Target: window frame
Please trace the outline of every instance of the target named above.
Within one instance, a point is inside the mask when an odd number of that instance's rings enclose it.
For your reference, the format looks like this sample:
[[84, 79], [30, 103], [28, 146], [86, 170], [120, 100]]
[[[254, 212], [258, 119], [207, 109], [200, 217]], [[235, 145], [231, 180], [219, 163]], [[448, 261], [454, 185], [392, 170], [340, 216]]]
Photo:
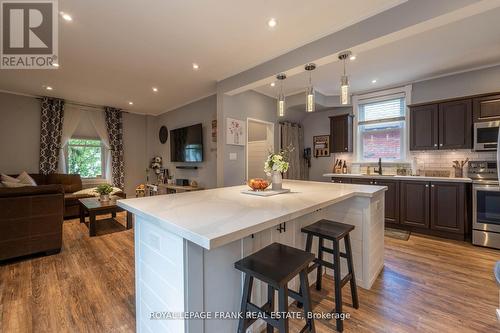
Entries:
[[[385, 123], [399, 121], [404, 121], [403, 132], [403, 136], [404, 142], [401, 148], [401, 159], [389, 161], [382, 161], [387, 164], [396, 164], [409, 163], [409, 153], [410, 149], [409, 138], [409, 132], [410, 121], [408, 104], [409, 106], [411, 103], [411, 99], [412, 85], [405, 85], [407, 86], [378, 91], [359, 95], [354, 95], [352, 101], [354, 118], [353, 123], [353, 163], [358, 164], [372, 164], [376, 162], [363, 160], [361, 154], [362, 150], [360, 146], [359, 130], [359, 126], [378, 123]], [[378, 120], [363, 122], [359, 121], [360, 109], [360, 105], [380, 101], [391, 100], [389, 99], [404, 98], [405, 106], [404, 117], [399, 117], [387, 118], [382, 120]]]
[[105, 151], [105, 147], [101, 139], [93, 137], [87, 137], [75, 136], [71, 137], [66, 146], [65, 150], [65, 157], [66, 161], [67, 173], [69, 170], [69, 151], [70, 147], [98, 147], [97, 145], [75, 144], [71, 144], [71, 140], [94, 140], [100, 142], [101, 154], [101, 173], [100, 177], [80, 177], [84, 180], [96, 180], [107, 179], [105, 174], [106, 170]]

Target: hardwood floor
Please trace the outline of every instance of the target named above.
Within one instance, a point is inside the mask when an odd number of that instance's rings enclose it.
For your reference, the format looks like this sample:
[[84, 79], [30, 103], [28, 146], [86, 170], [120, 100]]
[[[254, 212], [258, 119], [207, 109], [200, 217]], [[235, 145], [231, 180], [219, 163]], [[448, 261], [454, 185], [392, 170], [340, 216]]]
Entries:
[[[26, 259], [0, 265], [0, 332], [135, 332], [134, 293], [134, 272], [133, 231], [129, 230], [97, 237], [89, 238], [87, 228], [75, 219], [64, 223], [63, 248], [61, 254]], [[344, 288], [344, 311], [350, 313], [351, 318], [344, 323], [345, 332], [489, 332], [500, 331], [494, 314], [499, 300], [498, 289], [493, 279], [492, 270], [494, 262], [500, 259], [500, 251], [478, 248], [466, 243], [428, 238], [412, 235], [408, 241], [385, 238], [385, 268], [370, 292], [359, 288], [360, 307], [357, 311], [350, 307], [351, 302], [348, 284]], [[332, 281], [325, 276], [323, 291], [317, 293], [313, 287], [314, 312], [330, 312], [333, 308]], [[335, 331], [335, 321], [324, 321], [316, 320], [317, 332], [325, 333]], [[301, 321], [292, 321], [291, 332], [297, 332]], [[125, 224], [125, 216], [121, 213], [118, 218]]]

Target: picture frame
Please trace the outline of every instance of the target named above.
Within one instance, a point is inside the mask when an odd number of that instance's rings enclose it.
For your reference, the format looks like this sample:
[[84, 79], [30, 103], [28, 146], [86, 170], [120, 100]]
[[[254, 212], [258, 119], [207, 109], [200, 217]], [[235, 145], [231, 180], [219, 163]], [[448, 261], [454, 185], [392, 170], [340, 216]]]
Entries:
[[314, 156], [315, 158], [322, 157], [329, 157], [330, 155], [330, 135], [321, 135], [319, 136], [313, 136], [313, 148]]
[[245, 146], [246, 142], [246, 123], [242, 120], [235, 119], [231, 118], [226, 118], [226, 144], [230, 145], [234, 145]]

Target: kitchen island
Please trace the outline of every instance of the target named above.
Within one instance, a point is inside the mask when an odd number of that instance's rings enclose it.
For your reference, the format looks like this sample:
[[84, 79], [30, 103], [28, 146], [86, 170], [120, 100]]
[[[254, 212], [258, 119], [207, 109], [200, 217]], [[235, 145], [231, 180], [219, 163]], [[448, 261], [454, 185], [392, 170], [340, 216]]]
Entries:
[[[240, 307], [242, 284], [242, 274], [234, 268], [234, 262], [274, 242], [278, 242], [299, 248], [305, 249], [305, 237], [299, 229], [324, 218], [355, 225], [351, 238], [356, 278], [359, 287], [369, 290], [383, 267], [384, 243], [384, 186], [374, 186], [298, 181], [284, 181], [283, 187], [292, 189], [290, 193], [267, 197], [255, 196], [241, 193], [247, 186], [237, 186], [170, 195], [120, 200], [117, 205], [135, 214], [136, 327], [138, 332], [237, 332], [237, 319], [217, 319], [221, 312], [238, 312]], [[263, 283], [255, 282], [252, 301], [258, 305], [265, 303], [267, 289]], [[208, 319], [171, 319], [179, 313], [197, 316], [203, 312], [212, 317]], [[297, 281], [293, 280], [290, 287], [297, 288]], [[315, 273], [311, 272], [310, 282], [315, 280]], [[348, 272], [344, 261], [342, 271]], [[317, 244], [313, 244], [313, 249], [317, 250]]]

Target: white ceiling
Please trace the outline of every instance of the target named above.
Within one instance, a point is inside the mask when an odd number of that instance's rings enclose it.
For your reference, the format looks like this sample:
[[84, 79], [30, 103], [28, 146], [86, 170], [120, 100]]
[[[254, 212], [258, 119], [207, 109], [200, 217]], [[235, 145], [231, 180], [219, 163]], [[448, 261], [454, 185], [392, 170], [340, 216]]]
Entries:
[[[350, 79], [351, 92], [361, 92], [423, 79], [478, 67], [491, 65], [500, 63], [500, 7], [453, 23], [357, 54], [356, 60], [347, 62], [347, 69]], [[326, 95], [338, 95], [342, 63], [338, 61], [318, 67], [314, 72], [313, 79], [316, 90]], [[286, 79], [285, 86], [287, 95], [294, 94], [305, 89], [309, 76], [303, 72]], [[267, 84], [255, 90], [270, 96], [276, 96], [278, 86], [272, 88]], [[371, 84], [373, 79], [377, 80], [377, 84]]]
[[[128, 109], [132, 112], [158, 114], [200, 98], [215, 93], [216, 81], [237, 73], [387, 9], [405, 1], [399, 0], [317, 0], [313, 2], [301, 0], [261, 0], [245, 1], [223, 0], [151, 0], [146, 2], [133, 0], [67, 0], [59, 2], [60, 10], [72, 15], [73, 22], [60, 21], [59, 63], [61, 68], [54, 70], [1, 70], [0, 75], [0, 89], [29, 94], [54, 96], [85, 103], [114, 106]], [[268, 29], [267, 20], [275, 16], [279, 25], [273, 30]], [[193, 62], [200, 64], [200, 70], [194, 72], [191, 67]], [[50, 92], [44, 89], [43, 85], [50, 85], [55, 89]], [[159, 88], [159, 93], [152, 93], [152, 86]], [[134, 101], [133, 107], [128, 105], [128, 101]]]

